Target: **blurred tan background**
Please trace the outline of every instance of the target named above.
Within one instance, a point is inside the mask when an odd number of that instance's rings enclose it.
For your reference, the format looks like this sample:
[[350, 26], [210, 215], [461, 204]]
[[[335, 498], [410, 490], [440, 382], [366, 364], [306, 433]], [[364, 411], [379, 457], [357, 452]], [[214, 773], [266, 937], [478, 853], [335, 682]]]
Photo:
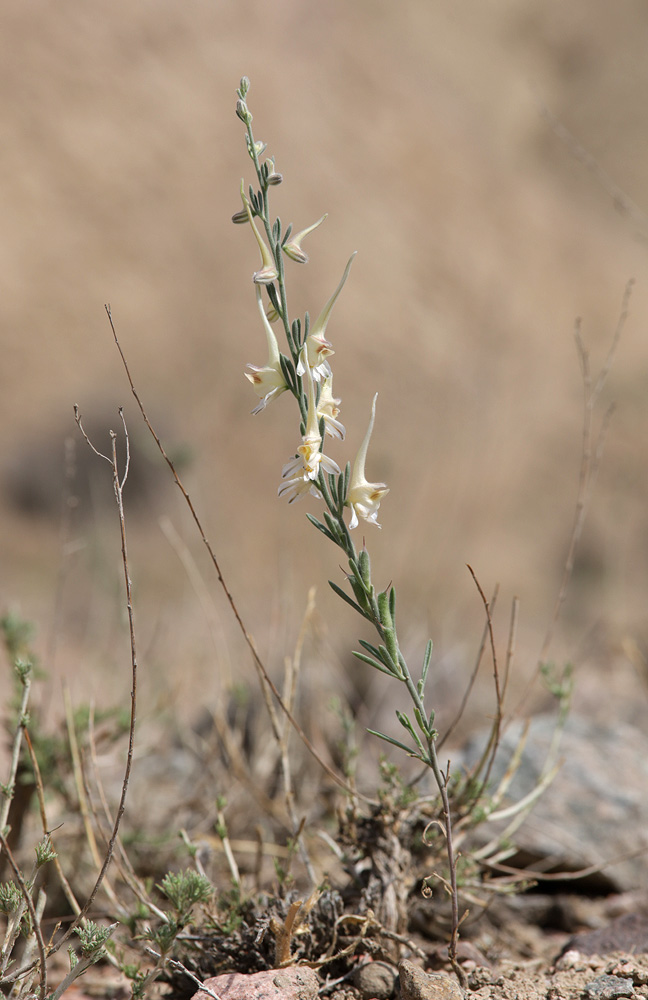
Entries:
[[[309, 241], [310, 265], [289, 270], [293, 314], [316, 313], [335, 287], [351, 250], [360, 251], [329, 327], [347, 442], [330, 450], [342, 465], [364, 434], [372, 394], [380, 392], [368, 474], [392, 488], [380, 511], [381, 531], [365, 526], [377, 583], [397, 585], [403, 643], [417, 662], [428, 634], [436, 641], [434, 696], [448, 712], [473, 663], [484, 614], [465, 565], [471, 563], [488, 594], [500, 582], [497, 637], [505, 643], [511, 598], [522, 600], [517, 662], [520, 678], [532, 672], [559, 587], [577, 493], [582, 427], [582, 384], [572, 332], [579, 315], [595, 373], [605, 360], [629, 277], [637, 278], [628, 319], [599, 414], [616, 401], [598, 481], [553, 658], [576, 661], [582, 681], [600, 675], [609, 695], [633, 691], [633, 711], [643, 711], [648, 569], [648, 311], [646, 187], [648, 172], [648, 13], [642, 0], [400, 1], [110, 0], [5, 0], [0, 11], [0, 397], [1, 439], [0, 604], [35, 620], [56, 703], [61, 678], [73, 679], [75, 696], [124, 701], [130, 685], [117, 526], [108, 469], [90, 455], [73, 426], [73, 402], [103, 447], [123, 403], [133, 438], [143, 442], [126, 496], [146, 716], [164, 705], [186, 712], [215, 700], [224, 683], [249, 671], [249, 659], [178, 495], [159, 468], [138, 420], [103, 309], [108, 301], [140, 395], [171, 454], [176, 456], [242, 613], [275, 674], [295, 642], [309, 586], [318, 585], [317, 638], [306, 651], [306, 684], [326, 696], [340, 684], [336, 660], [345, 667], [347, 687], [363, 689], [368, 675], [347, 654], [358, 633], [353, 616], [328, 592], [327, 577], [342, 581], [337, 554], [305, 521], [313, 499], [290, 508], [275, 497], [281, 467], [296, 446], [296, 416], [287, 396], [256, 417], [243, 365], [266, 361], [250, 278], [259, 258], [248, 229], [231, 226], [241, 176], [252, 179], [233, 93], [243, 72], [250, 77], [254, 127], [286, 179], [273, 193], [274, 210], [301, 229], [327, 211], [330, 218]], [[66, 435], [76, 438], [80, 499], [62, 559], [60, 516]], [[560, 139], [539, 111], [546, 105], [638, 209], [630, 213]], [[192, 553], [212, 595], [204, 604], [157, 520], [164, 514]]]

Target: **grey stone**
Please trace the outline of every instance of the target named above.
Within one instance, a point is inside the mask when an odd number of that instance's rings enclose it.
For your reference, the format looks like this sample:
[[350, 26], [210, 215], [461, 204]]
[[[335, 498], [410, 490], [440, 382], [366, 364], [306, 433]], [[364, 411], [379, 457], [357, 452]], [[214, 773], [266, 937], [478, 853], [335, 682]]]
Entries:
[[[591, 887], [604, 891], [624, 891], [646, 882], [648, 875], [648, 780], [648, 736], [632, 725], [618, 722], [608, 726], [597, 724], [578, 715], [571, 715], [563, 732], [558, 755], [562, 763], [557, 776], [537, 801], [529, 816], [514, 835], [514, 842], [528, 868], [540, 863], [545, 871], [576, 871], [595, 865], [605, 865], [616, 857], [626, 856], [623, 860], [590, 877]], [[519, 801], [537, 785], [556, 726], [556, 715], [547, 714], [532, 718], [525, 748], [502, 806]], [[522, 734], [524, 722], [516, 721], [505, 729], [490, 777], [490, 789], [496, 789], [508, 766]], [[469, 742], [463, 751], [451, 755], [453, 770], [476, 763], [483, 751], [486, 735], [482, 734]], [[476, 836], [490, 840], [499, 829], [503, 830], [507, 822], [482, 824]]]
[[608, 975], [603, 975], [585, 985], [585, 991], [588, 997], [592, 1000], [616, 1000], [616, 998], [625, 998], [634, 996], [634, 987], [631, 979], [626, 979], [618, 976]]
[[464, 994], [456, 980], [443, 973], [427, 973], [407, 959], [399, 963], [399, 970], [401, 993], [402, 1000], [464, 1000]]
[[359, 968], [353, 978], [354, 984], [362, 995], [363, 1000], [388, 1000], [393, 996], [398, 975], [397, 971], [394, 966], [388, 963], [379, 961], [367, 962], [367, 963]]
[[602, 927], [592, 930], [582, 932], [572, 937], [562, 951], [575, 950], [582, 954], [592, 954], [605, 955], [615, 952], [623, 952], [631, 954], [642, 954], [648, 952], [648, 913], [629, 913], [621, 916]]

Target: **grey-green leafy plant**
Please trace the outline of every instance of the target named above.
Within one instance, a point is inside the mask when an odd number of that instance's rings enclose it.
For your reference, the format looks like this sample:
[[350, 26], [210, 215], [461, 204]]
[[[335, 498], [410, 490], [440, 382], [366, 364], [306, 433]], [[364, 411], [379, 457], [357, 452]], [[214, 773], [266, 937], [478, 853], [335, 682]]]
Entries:
[[[410, 712], [397, 711], [397, 720], [405, 733], [399, 738], [373, 729], [369, 732], [426, 765], [432, 773], [441, 798], [453, 915], [450, 957], [456, 966], [456, 946], [459, 922], [455, 864], [447, 777], [439, 763], [436, 744], [438, 733], [434, 724], [435, 713], [425, 703], [426, 683], [432, 655], [432, 641], [427, 643], [419, 670], [415, 674], [405, 659], [398, 638], [396, 618], [396, 593], [392, 584], [382, 591], [373, 584], [370, 556], [365, 544], [358, 551], [350, 535], [361, 519], [375, 525], [381, 501], [389, 491], [385, 483], [367, 481], [365, 470], [367, 454], [375, 419], [376, 399], [374, 395], [368, 430], [354, 461], [342, 470], [324, 449], [327, 436], [343, 440], [346, 430], [339, 420], [340, 400], [333, 396], [331, 362], [334, 351], [326, 333], [332, 309], [347, 279], [355, 254], [350, 255], [339, 284], [313, 323], [307, 312], [303, 321], [289, 317], [286, 260], [303, 265], [310, 259], [300, 244], [326, 217], [294, 234], [292, 224], [284, 228], [280, 219], [270, 214], [270, 189], [283, 181], [272, 156], [264, 158], [266, 144], [255, 138], [247, 99], [250, 83], [244, 76], [237, 91], [236, 114], [245, 126], [246, 147], [256, 175], [256, 186], [241, 184], [242, 209], [233, 216], [234, 223], [249, 224], [261, 254], [261, 267], [253, 275], [256, 300], [268, 344], [268, 362], [263, 366], [248, 365], [246, 374], [260, 400], [253, 413], [261, 412], [269, 403], [287, 391], [295, 398], [299, 411], [301, 440], [294, 454], [284, 466], [278, 495], [291, 503], [310, 493], [324, 504], [319, 518], [307, 513], [308, 520], [345, 554], [348, 590], [329, 580], [333, 591], [375, 629], [376, 641], [359, 640], [362, 649], [353, 655], [406, 688], [411, 702]], [[277, 320], [284, 331], [287, 353], [281, 352], [271, 323]]]

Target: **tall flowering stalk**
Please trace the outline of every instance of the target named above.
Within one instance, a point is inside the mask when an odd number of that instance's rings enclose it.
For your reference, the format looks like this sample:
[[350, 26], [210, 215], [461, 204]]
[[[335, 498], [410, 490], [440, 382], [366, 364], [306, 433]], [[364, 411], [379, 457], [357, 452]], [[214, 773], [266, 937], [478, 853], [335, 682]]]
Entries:
[[[455, 970], [459, 920], [455, 861], [446, 774], [440, 769], [436, 748], [435, 713], [425, 707], [425, 687], [432, 654], [432, 641], [427, 642], [419, 678], [415, 681], [399, 645], [396, 624], [396, 592], [391, 584], [380, 593], [372, 582], [370, 557], [365, 544], [358, 552], [350, 535], [361, 519], [380, 527], [377, 518], [381, 501], [389, 491], [385, 483], [367, 481], [366, 472], [369, 445], [374, 426], [377, 393], [373, 400], [368, 428], [353, 463], [348, 462], [343, 470], [324, 451], [326, 436], [344, 440], [345, 428], [338, 419], [341, 400], [333, 397], [331, 359], [335, 353], [326, 333], [333, 308], [347, 280], [355, 254], [350, 256], [338, 286], [311, 327], [309, 315], [290, 321], [286, 283], [285, 258], [300, 265], [309, 261], [300, 242], [323, 222], [326, 216], [292, 236], [292, 224], [284, 230], [280, 219], [270, 217], [269, 190], [284, 179], [276, 170], [274, 158], [262, 159], [266, 145], [254, 138], [252, 128], [253, 117], [246, 102], [250, 83], [245, 76], [240, 83], [236, 112], [245, 127], [247, 150], [253, 163], [258, 187], [250, 186], [246, 194], [243, 180], [240, 191], [243, 207], [233, 217], [233, 222], [249, 224], [261, 255], [261, 267], [252, 277], [270, 354], [265, 367], [248, 366], [245, 374], [262, 400], [253, 413], [287, 391], [296, 399], [299, 408], [301, 441], [294, 454], [284, 466], [278, 496], [292, 503], [311, 493], [324, 505], [320, 517], [306, 514], [312, 524], [346, 554], [348, 590], [328, 581], [335, 593], [372, 625], [378, 635], [375, 643], [359, 640], [362, 649], [353, 655], [406, 687], [412, 703], [411, 715], [397, 710], [397, 719], [406, 734], [406, 742], [375, 730], [368, 731], [430, 767], [440, 794], [446, 842], [453, 925], [449, 954]], [[287, 353], [281, 353], [270, 323], [279, 319], [285, 335]], [[262, 288], [266, 290], [268, 305], [263, 307]]]

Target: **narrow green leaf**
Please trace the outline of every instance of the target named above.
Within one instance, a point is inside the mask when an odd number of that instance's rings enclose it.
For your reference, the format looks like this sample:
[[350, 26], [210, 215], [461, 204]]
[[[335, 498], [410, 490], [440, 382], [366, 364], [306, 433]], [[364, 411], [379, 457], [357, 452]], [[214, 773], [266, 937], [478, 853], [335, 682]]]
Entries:
[[430, 638], [426, 646], [422, 670], [421, 683], [423, 687], [425, 685], [430, 664], [433, 648], [432, 640]]
[[351, 575], [348, 579], [358, 602], [365, 611], [366, 612], [365, 616], [371, 621], [373, 620], [371, 616], [366, 594], [363, 585], [358, 581], [356, 577]]
[[421, 730], [427, 738], [429, 735], [427, 720], [421, 713], [417, 707], [414, 707], [414, 713], [416, 721]]
[[301, 347], [301, 325], [300, 321], [297, 317], [293, 322], [291, 327], [289, 339], [292, 341], [291, 345], [294, 349], [294, 355], [298, 357]]
[[288, 226], [281, 242], [282, 248], [291, 236], [293, 226], [291, 222]]
[[317, 520], [314, 516], [308, 513], [306, 515], [311, 524], [312, 524], [326, 536], [330, 541], [336, 542], [336, 540], [331, 534], [326, 527]]
[[396, 710], [396, 715], [399, 722], [404, 728], [408, 730], [413, 737], [414, 735], [414, 730], [413, 725], [406, 714], [402, 711]]
[[344, 472], [341, 472], [337, 479], [337, 485], [336, 490], [338, 501], [340, 511], [342, 511], [346, 498], [346, 493], [344, 485]]
[[396, 599], [395, 588], [392, 586], [389, 592], [389, 604], [392, 622], [395, 627], [395, 617]]
[[401, 673], [396, 661], [391, 656], [387, 647], [381, 644], [378, 648], [381, 658], [385, 664], [389, 667], [395, 677], [401, 680]]
[[409, 756], [418, 759], [422, 759], [419, 754], [415, 753], [412, 748], [407, 746], [401, 742], [380, 732], [369, 729], [366, 729], [368, 733], [377, 737], [401, 749]]
[[267, 288], [270, 301], [273, 308], [281, 315], [281, 305], [274, 284], [270, 284]]
[[362, 577], [358, 563], [356, 560], [350, 557], [348, 561], [352, 573], [356, 578], [361, 585], [362, 582]]
[[376, 669], [390, 676], [392, 676], [390, 672], [383, 665], [373, 658], [361, 653], [357, 651], [352, 651], [352, 655]]
[[329, 580], [329, 584], [335, 593], [365, 618], [366, 616], [361, 607], [335, 583]]
[[290, 360], [284, 355], [280, 353], [280, 364], [283, 376], [286, 382], [289, 386], [292, 392], [296, 393], [296, 379], [294, 366]]
[[360, 645], [370, 653], [377, 658], [380, 659], [380, 653], [377, 647], [374, 646], [366, 640], [360, 639], [359, 641]]
[[323, 516], [328, 528], [337, 544], [339, 544], [340, 538], [340, 530], [335, 520], [329, 512], [325, 510]]
[[[414, 727], [411, 721], [406, 714], [397, 710], [396, 713], [398, 720], [401, 724], [410, 734], [419, 749], [421, 753], [425, 753], [423, 744]], [[417, 710], [415, 709], [415, 714], [417, 714]]]

